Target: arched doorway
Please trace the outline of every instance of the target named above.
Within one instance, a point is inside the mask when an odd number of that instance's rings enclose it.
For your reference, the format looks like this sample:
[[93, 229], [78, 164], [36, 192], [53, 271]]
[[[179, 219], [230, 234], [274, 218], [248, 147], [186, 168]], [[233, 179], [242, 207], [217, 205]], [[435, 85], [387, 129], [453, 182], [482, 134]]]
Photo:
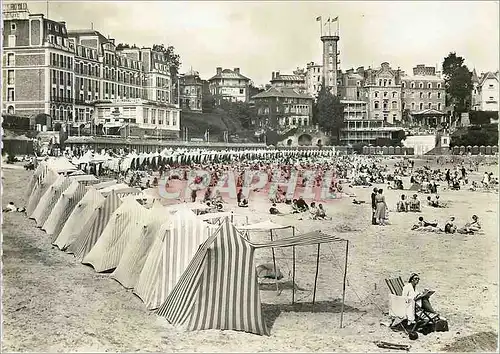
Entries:
[[288, 139], [287, 142], [287, 146], [292, 146], [293, 141], [291, 140], [293, 139]]
[[320, 139], [318, 139], [316, 145], [318, 146], [322, 146], [322, 140]]
[[298, 145], [305, 146], [311, 146], [312, 144], [312, 137], [308, 134], [303, 134], [298, 137]]
[[8, 114], [12, 114], [12, 116], [15, 112], [14, 106], [10, 105], [9, 107], [8, 105], [7, 112]]

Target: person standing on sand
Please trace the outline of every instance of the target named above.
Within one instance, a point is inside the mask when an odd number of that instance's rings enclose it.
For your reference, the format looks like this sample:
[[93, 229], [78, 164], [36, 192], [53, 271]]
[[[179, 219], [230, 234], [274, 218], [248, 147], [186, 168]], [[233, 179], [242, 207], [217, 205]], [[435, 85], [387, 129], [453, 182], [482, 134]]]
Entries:
[[378, 189], [376, 188], [374, 188], [372, 194], [371, 193], [372, 211], [372, 225], [377, 225], [377, 220], [375, 216], [377, 206], [376, 201], [376, 197], [378, 193]]
[[375, 197], [376, 205], [375, 217], [378, 225], [384, 226], [386, 217], [387, 206], [385, 201], [385, 197], [383, 195], [383, 190], [379, 188], [378, 193]]

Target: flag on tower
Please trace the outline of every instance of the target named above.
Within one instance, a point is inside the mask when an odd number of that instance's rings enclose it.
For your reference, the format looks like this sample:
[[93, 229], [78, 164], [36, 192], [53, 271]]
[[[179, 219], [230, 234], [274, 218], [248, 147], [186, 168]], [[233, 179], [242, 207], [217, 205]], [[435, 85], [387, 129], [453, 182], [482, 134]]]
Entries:
[[319, 16], [316, 18], [316, 21], [321, 21], [321, 18], [323, 17]]
[[327, 23], [331, 21], [331, 18], [327, 18], [329, 19], [325, 22]]
[[335, 22], [338, 21], [338, 16], [336, 17], [335, 18], [331, 20], [331, 22]]

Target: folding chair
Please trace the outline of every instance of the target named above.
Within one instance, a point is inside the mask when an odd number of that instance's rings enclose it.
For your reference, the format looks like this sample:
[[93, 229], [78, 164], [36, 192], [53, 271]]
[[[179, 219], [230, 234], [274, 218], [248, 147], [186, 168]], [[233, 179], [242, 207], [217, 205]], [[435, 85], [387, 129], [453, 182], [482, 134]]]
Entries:
[[[411, 331], [415, 331], [419, 326], [420, 328], [424, 327], [429, 324], [435, 325], [440, 319], [439, 315], [435, 313], [430, 313], [426, 311], [415, 302], [415, 324]], [[403, 287], [405, 285], [401, 277], [390, 279], [384, 279], [392, 295], [398, 296], [402, 296]]]

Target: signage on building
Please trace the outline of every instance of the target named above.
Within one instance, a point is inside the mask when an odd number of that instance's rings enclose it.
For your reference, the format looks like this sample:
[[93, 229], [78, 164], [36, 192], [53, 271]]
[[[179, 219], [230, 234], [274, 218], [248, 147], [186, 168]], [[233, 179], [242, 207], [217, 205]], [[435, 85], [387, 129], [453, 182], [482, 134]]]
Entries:
[[27, 3], [11, 3], [7, 4], [4, 4], [3, 9], [3, 19], [5, 20], [28, 19], [29, 17], [29, 12], [28, 10]]
[[129, 103], [138, 104], [142, 103], [142, 99], [138, 98], [134, 98], [132, 99], [116, 99], [111, 101], [114, 103]]

